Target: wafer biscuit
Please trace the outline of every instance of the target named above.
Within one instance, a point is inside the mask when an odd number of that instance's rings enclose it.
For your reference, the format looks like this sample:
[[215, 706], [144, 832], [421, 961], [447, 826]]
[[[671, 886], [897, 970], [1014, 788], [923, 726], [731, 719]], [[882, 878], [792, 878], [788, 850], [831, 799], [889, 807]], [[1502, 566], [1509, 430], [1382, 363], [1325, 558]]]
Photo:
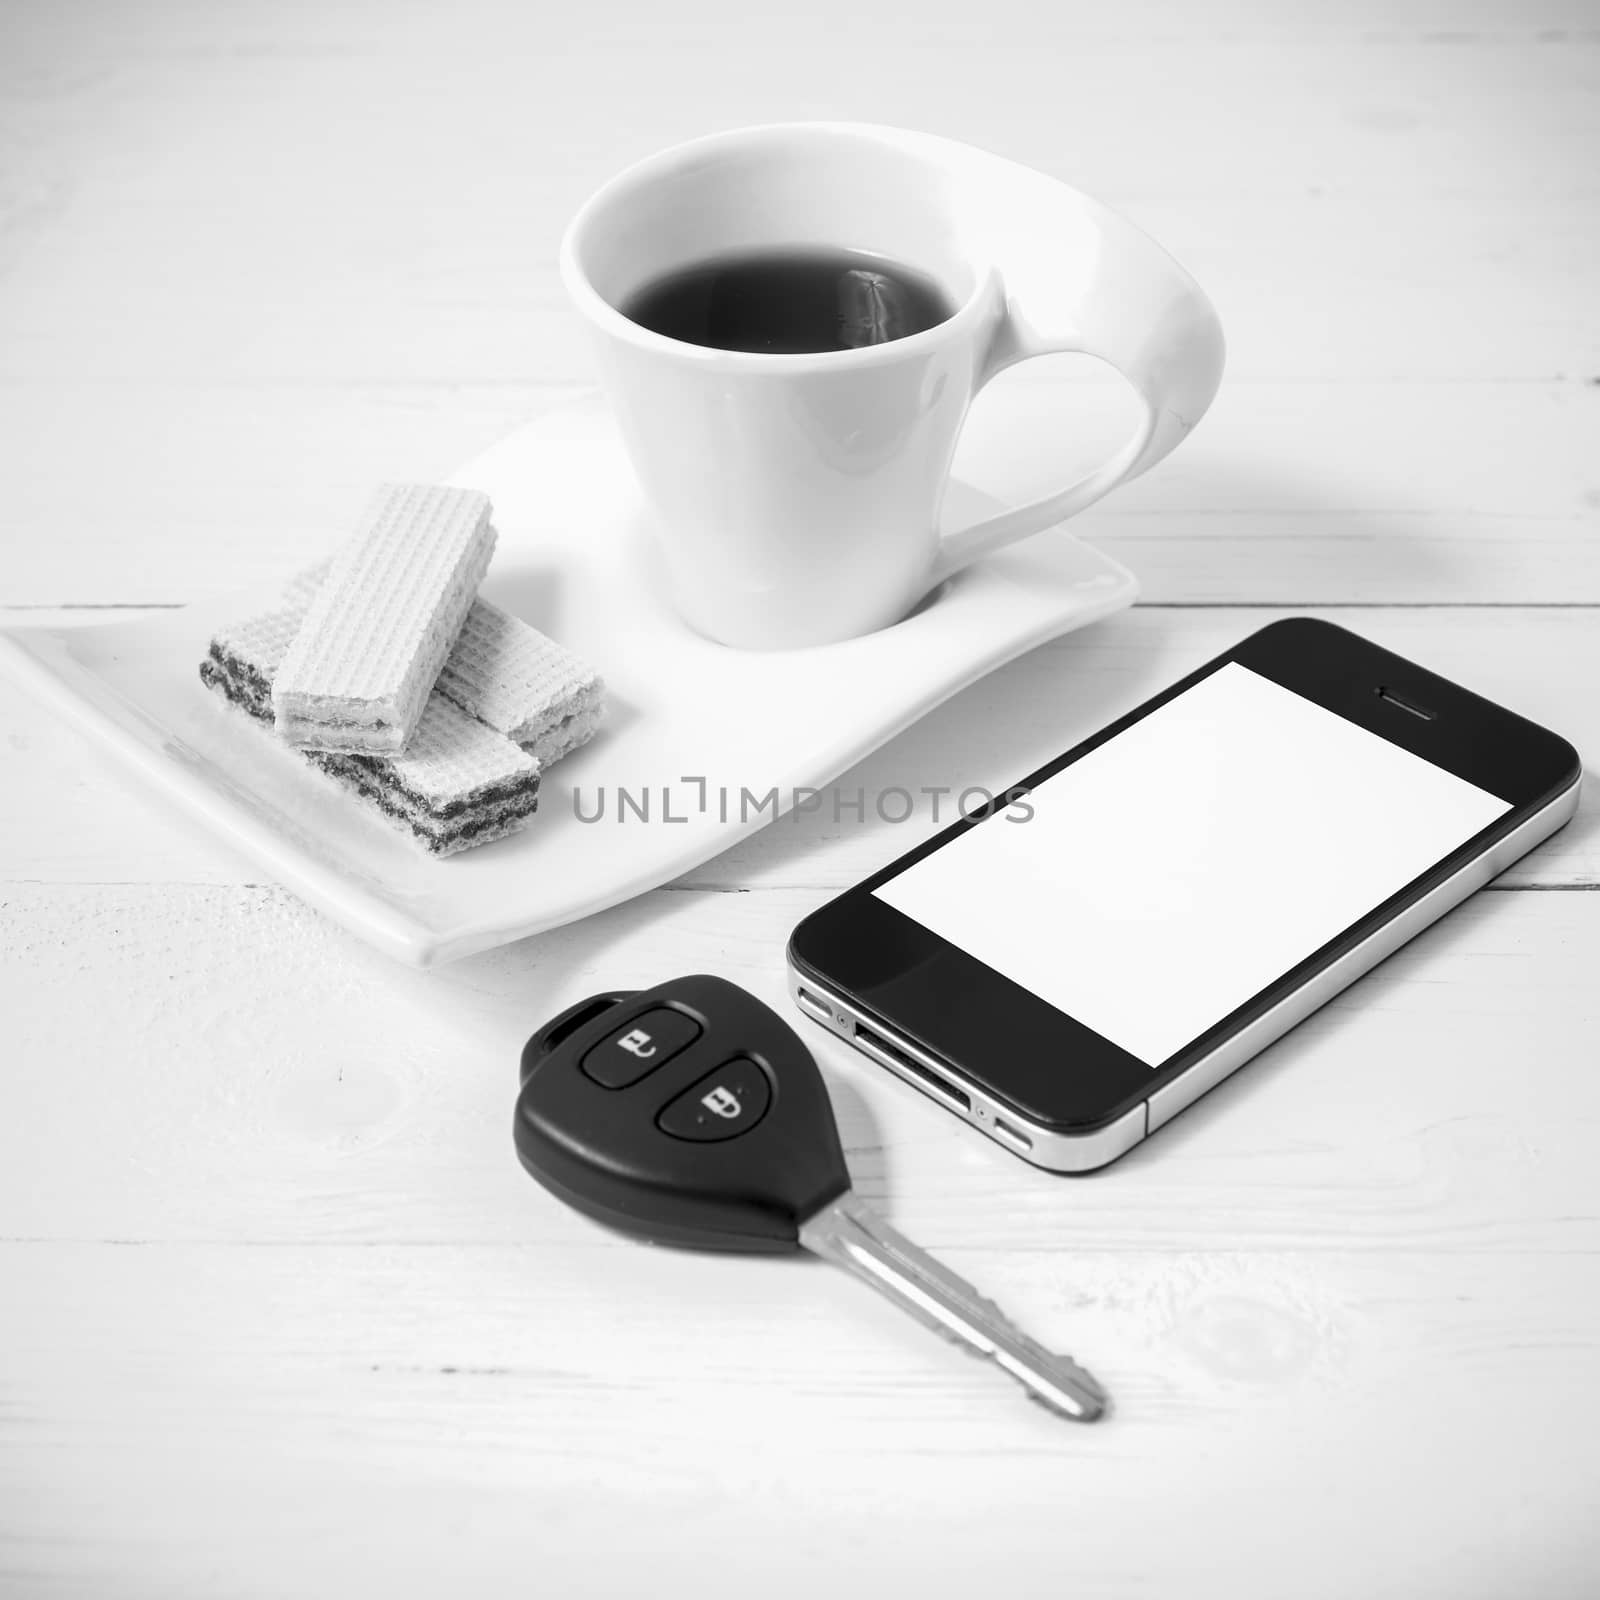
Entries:
[[[304, 759], [358, 794], [436, 854], [445, 855], [499, 838], [522, 827], [537, 807], [539, 763], [510, 740], [467, 715], [452, 702], [437, 694], [430, 696], [410, 745], [402, 755], [390, 757], [305, 750]], [[293, 579], [279, 603], [268, 611], [218, 630], [200, 667], [202, 682], [264, 723], [272, 723], [272, 683], [298, 632], [315, 591], [316, 573]]]
[[595, 734], [603, 714], [602, 707], [566, 717], [533, 739], [521, 743], [521, 747], [538, 761], [543, 770], [589, 741]]
[[527, 752], [468, 716], [443, 696], [431, 696], [407, 750], [397, 757], [305, 752], [309, 760], [377, 806], [393, 820], [409, 829], [431, 852], [444, 855], [498, 838], [521, 827], [537, 808], [539, 765]]
[[391, 755], [402, 751], [418, 725], [432, 688], [461, 628], [489, 562], [495, 539], [488, 498], [479, 492], [433, 485], [389, 484], [378, 489], [351, 540], [336, 554], [274, 678], [271, 703], [276, 729], [292, 744], [325, 751]]
[[[526, 749], [544, 768], [590, 741], [604, 717], [604, 680], [581, 658], [528, 624], [480, 597], [473, 602], [434, 689]], [[328, 574], [329, 563], [325, 562], [294, 575], [284, 596], [307, 606]]]
[[542, 762], [570, 752], [593, 735], [603, 709], [604, 685], [597, 672], [577, 655], [481, 597], [471, 607], [436, 684], [437, 689], [480, 720], [537, 753]]

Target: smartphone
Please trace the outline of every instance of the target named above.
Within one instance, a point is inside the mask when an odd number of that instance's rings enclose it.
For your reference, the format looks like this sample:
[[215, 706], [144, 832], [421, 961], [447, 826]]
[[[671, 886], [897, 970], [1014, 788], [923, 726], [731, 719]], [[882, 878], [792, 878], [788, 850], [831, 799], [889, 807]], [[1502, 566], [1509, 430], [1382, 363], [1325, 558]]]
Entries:
[[801, 1011], [1028, 1161], [1056, 1172], [1088, 1171], [1113, 1161], [1562, 825], [1576, 809], [1581, 765], [1573, 747], [1549, 731], [1340, 627], [1296, 617], [1270, 624], [820, 909], [795, 928], [788, 950], [792, 994]]

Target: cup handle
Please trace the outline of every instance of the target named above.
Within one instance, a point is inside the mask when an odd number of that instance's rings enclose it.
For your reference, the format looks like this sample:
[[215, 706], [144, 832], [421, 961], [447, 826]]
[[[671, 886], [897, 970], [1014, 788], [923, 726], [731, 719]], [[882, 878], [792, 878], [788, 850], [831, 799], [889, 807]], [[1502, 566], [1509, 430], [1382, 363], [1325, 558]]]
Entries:
[[1143, 422], [1126, 445], [1098, 468], [1059, 491], [943, 537], [936, 562], [935, 581], [942, 580], [979, 557], [1072, 516], [1166, 456], [1202, 418], [1218, 388], [1224, 363], [1224, 339], [1215, 309], [1188, 273], [1149, 237], [1122, 218], [1051, 179], [1004, 163], [1029, 192], [1008, 197], [1008, 205], [1031, 204], [1045, 223], [1020, 249], [1020, 271], [1008, 266], [1002, 246], [997, 274], [1003, 308], [974, 392], [1011, 365], [1048, 353], [1079, 353], [1099, 357], [1122, 374], [1143, 404]]

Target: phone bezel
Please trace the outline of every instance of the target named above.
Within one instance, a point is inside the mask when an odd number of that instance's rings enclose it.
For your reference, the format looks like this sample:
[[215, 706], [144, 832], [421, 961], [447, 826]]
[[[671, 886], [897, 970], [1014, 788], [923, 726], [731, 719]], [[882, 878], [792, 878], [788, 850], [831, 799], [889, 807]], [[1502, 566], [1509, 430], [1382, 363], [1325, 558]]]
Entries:
[[[938, 1061], [952, 1076], [1037, 1128], [1068, 1137], [1096, 1134], [1211, 1056], [1220, 1046], [1455, 874], [1579, 780], [1580, 764], [1572, 746], [1544, 728], [1321, 618], [1288, 618], [1268, 625], [1090, 736], [1000, 795], [992, 805], [945, 828], [805, 918], [790, 937], [789, 958], [797, 972], [846, 997], [890, 1037], [901, 1036]], [[973, 826], [984, 825], [996, 812], [1228, 663], [1235, 661], [1507, 801], [1512, 809], [1154, 1069], [875, 897], [872, 890]]]

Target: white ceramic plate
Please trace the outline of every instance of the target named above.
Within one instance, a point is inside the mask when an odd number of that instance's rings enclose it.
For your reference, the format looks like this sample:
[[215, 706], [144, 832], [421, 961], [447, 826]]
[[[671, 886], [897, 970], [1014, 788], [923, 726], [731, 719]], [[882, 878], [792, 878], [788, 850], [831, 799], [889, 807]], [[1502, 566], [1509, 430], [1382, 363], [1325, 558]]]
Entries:
[[[1131, 604], [1137, 585], [1126, 569], [1057, 528], [963, 571], [906, 621], [876, 634], [836, 645], [783, 653], [738, 653], [689, 633], [660, 600], [635, 488], [611, 420], [597, 399], [535, 421], [456, 474], [492, 495], [500, 539], [484, 593], [592, 660], [609, 682], [611, 715], [596, 741], [546, 774], [538, 814], [523, 834], [441, 861], [431, 857], [201, 685], [196, 672], [215, 625], [266, 598], [247, 594], [128, 624], [0, 631], [0, 663], [306, 900], [383, 951], [418, 966], [455, 958], [575, 920], [677, 877], [771, 820], [774, 811], [739, 802], [776, 788], [786, 810], [796, 788], [820, 787], [953, 693], [1029, 648]], [[994, 500], [955, 483], [946, 515], [955, 527], [995, 508]], [[624, 822], [616, 820], [619, 790], [634, 797]], [[661, 819], [662, 786], [669, 791], [674, 823]], [[650, 792], [650, 821], [637, 818], [639, 798]]]

